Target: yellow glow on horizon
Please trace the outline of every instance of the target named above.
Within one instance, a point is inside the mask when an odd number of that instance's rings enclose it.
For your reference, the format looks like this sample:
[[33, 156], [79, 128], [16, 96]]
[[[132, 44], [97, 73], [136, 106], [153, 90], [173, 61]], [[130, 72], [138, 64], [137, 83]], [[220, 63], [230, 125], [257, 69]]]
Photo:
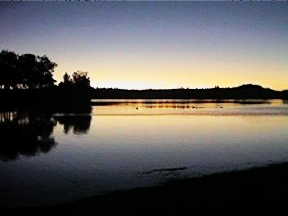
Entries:
[[[129, 89], [151, 89], [191, 88], [210, 88], [217, 85], [221, 87], [233, 87], [249, 83], [261, 85], [265, 87], [277, 90], [283, 90], [288, 88], [287, 82], [288, 78], [288, 65], [279, 65], [268, 62], [255, 61], [251, 62], [239, 62], [233, 61], [229, 62], [203, 58], [190, 58], [194, 61], [189, 61], [180, 57], [172, 59], [154, 59], [150, 57], [144, 58], [126, 56], [121, 58], [114, 57], [108, 60], [105, 57], [97, 62], [86, 59], [79, 58], [70, 63], [67, 58], [56, 69], [55, 77], [58, 81], [62, 80], [62, 77], [65, 72], [72, 72], [77, 70], [88, 71], [92, 87], [99, 87]], [[280, 74], [284, 74], [283, 77], [274, 77], [274, 72]]]

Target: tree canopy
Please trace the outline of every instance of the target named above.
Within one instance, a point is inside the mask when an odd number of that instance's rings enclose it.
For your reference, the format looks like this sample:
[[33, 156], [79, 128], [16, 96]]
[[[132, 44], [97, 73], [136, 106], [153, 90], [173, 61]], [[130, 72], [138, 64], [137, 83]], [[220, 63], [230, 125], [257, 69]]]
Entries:
[[59, 87], [66, 88], [70, 88], [72, 87], [80, 89], [89, 89], [90, 85], [90, 80], [88, 76], [86, 75], [88, 74], [87, 72], [77, 71], [75, 73], [74, 71], [71, 77], [69, 74], [65, 73], [63, 77], [63, 82], [61, 82], [59, 83]]
[[28, 89], [41, 88], [54, 86], [55, 80], [53, 79], [53, 75], [54, 69], [57, 65], [56, 63], [51, 61], [47, 56], [37, 56], [33, 54], [25, 54], [19, 55], [12, 51], [2, 50], [0, 53], [0, 89], [19, 89], [17, 88]]

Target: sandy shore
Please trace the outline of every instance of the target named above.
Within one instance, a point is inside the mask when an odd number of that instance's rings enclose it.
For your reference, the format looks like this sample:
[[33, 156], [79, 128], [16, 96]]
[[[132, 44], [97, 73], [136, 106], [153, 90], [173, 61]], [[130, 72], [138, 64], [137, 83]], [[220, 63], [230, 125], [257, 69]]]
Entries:
[[170, 212], [184, 212], [194, 208], [200, 209], [213, 208], [233, 208], [237, 209], [256, 208], [262, 209], [266, 206], [279, 208], [287, 206], [288, 194], [288, 163], [284, 163], [260, 168], [253, 168], [248, 170], [231, 172], [215, 174], [202, 177], [172, 181], [156, 187], [140, 188], [127, 191], [116, 192], [102, 196], [97, 196], [61, 205], [42, 208], [9, 209], [15, 211], [37, 211], [54, 212], [71, 211], [81, 213], [88, 211], [103, 211], [108, 212], [113, 211], [118, 212], [123, 211], [128, 212], [135, 211], [142, 212], [146, 210], [156, 209]]

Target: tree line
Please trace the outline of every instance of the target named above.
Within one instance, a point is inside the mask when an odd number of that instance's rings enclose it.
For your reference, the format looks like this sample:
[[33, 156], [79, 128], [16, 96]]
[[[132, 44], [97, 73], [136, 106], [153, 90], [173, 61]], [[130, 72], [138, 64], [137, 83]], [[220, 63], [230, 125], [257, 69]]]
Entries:
[[[46, 55], [40, 56], [32, 54], [25, 54], [19, 55], [12, 51], [2, 50], [0, 53], [0, 89], [8, 89], [12, 90], [17, 89], [37, 89], [44, 88], [55, 87], [56, 80], [53, 77], [54, 70], [57, 64], [49, 59]], [[63, 81], [59, 83], [59, 87], [64, 88], [70, 88], [74, 87], [85, 88], [90, 88], [90, 80], [86, 72], [76, 71], [71, 76], [66, 73], [63, 77]]]

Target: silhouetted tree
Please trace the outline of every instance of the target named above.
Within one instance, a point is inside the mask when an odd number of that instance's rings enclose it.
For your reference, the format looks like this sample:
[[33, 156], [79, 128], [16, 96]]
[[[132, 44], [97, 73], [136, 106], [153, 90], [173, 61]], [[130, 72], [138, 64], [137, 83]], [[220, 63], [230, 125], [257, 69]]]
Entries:
[[91, 93], [90, 80], [88, 76], [87, 77], [87, 72], [76, 71], [71, 76], [66, 73], [65, 73], [63, 77], [63, 81], [59, 83], [59, 92], [58, 97], [61, 98], [65, 98], [65, 102], [63, 105], [66, 109], [70, 109], [72, 108], [77, 110], [78, 108], [81, 110], [89, 110], [89, 108]]
[[65, 73], [63, 76], [63, 81], [59, 83], [59, 87], [62, 88], [68, 88], [72, 87], [73, 83], [71, 78], [69, 74]]
[[50, 87], [54, 85], [55, 81], [53, 77], [54, 68], [58, 65], [55, 63], [50, 61], [48, 57], [46, 56], [36, 56], [33, 54], [24, 54], [20, 56], [19, 57], [19, 61], [18, 65], [20, 72], [21, 76], [22, 86], [25, 88], [37, 88]]
[[6, 50], [2, 50], [0, 54], [0, 88], [8, 89], [17, 87], [16, 86], [18, 82], [19, 84], [20, 79], [19, 74], [17, 70], [18, 56], [13, 52], [8, 51]]
[[65, 85], [69, 85], [72, 84], [72, 81], [70, 76], [66, 73], [65, 73], [63, 77], [63, 82]]
[[78, 72], [74, 72], [72, 75], [73, 84], [77, 87], [85, 89], [88, 89], [90, 86], [90, 80], [88, 76], [87, 77], [87, 72], [76, 71]]
[[89, 74], [87, 72], [77, 71], [75, 72], [73, 72], [72, 77], [68, 74], [66, 72], [63, 77], [63, 81], [59, 83], [59, 87], [69, 88], [72, 87], [77, 88], [82, 90], [85, 89], [89, 89], [90, 87], [90, 79], [87, 75]]
[[45, 56], [39, 56], [37, 57], [38, 61], [38, 70], [40, 74], [40, 76], [39, 85], [42, 87], [49, 87], [53, 86], [56, 81], [53, 79], [53, 75], [54, 69], [57, 65], [55, 62], [51, 62], [49, 58], [48, 57], [44, 55]]
[[55, 81], [53, 77], [54, 68], [58, 65], [53, 62], [46, 56], [36, 56], [33, 54], [28, 54], [18, 55], [12, 51], [2, 50], [0, 54], [0, 88], [4, 89], [27, 88], [37, 88], [50, 87], [54, 85]]

